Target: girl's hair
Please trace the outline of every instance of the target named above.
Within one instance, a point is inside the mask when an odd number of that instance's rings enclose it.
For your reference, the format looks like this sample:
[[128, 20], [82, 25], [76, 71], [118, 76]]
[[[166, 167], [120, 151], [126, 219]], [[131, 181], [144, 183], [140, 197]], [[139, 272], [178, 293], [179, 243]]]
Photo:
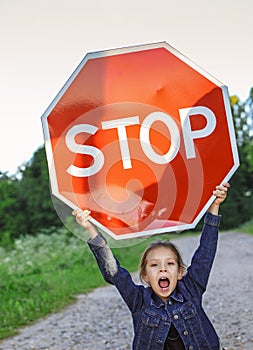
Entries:
[[141, 282], [144, 282], [144, 277], [146, 269], [147, 260], [147, 256], [149, 252], [153, 249], [157, 247], [164, 247], [169, 249], [173, 251], [173, 252], [176, 256], [178, 265], [178, 267], [183, 269], [184, 272], [186, 268], [180, 253], [176, 245], [171, 242], [167, 240], [162, 241], [160, 240], [152, 242], [148, 247], [147, 247], [143, 253], [141, 258], [140, 263], [139, 275]]

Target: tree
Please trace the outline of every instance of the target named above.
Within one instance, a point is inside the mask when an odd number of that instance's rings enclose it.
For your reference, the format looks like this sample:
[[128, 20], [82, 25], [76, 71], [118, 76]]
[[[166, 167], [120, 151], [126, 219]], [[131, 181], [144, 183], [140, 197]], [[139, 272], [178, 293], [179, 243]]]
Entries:
[[253, 163], [252, 159], [253, 155], [253, 147], [252, 149], [253, 141], [252, 115], [253, 97], [253, 87], [249, 97], [245, 102], [241, 102], [237, 96], [231, 96], [231, 105], [235, 128], [237, 142], [240, 162], [240, 166], [230, 181], [231, 187], [229, 195], [227, 200], [222, 208], [222, 212], [226, 219], [223, 222], [222, 228], [228, 228], [235, 227], [249, 220], [253, 217]]
[[247, 153], [247, 160], [249, 164], [250, 170], [252, 173], [253, 169], [253, 88], [252, 88], [249, 96], [245, 103], [249, 118], [248, 117], [248, 122], [250, 130], [250, 137], [247, 147], [246, 145]]
[[18, 198], [24, 209], [23, 212], [23, 217], [26, 223], [26, 233], [34, 233], [44, 227], [55, 226], [59, 226], [61, 223], [56, 213], [52, 202], [49, 185], [49, 179], [45, 151], [44, 147], [40, 147], [34, 154], [30, 162], [21, 170], [22, 174], [22, 178], [19, 185], [19, 189]]
[[17, 219], [16, 215], [19, 209], [19, 204], [17, 201], [18, 185], [18, 181], [12, 177], [8, 177], [7, 173], [0, 173], [0, 225], [1, 239], [5, 235], [12, 236], [16, 229], [17, 225], [16, 221]]

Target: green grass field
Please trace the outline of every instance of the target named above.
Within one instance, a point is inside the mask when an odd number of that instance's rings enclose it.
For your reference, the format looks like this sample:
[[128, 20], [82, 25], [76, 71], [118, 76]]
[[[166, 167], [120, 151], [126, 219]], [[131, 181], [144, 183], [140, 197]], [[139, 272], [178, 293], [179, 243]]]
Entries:
[[[16, 240], [12, 246], [0, 247], [0, 339], [14, 335], [19, 327], [27, 325], [44, 316], [61, 309], [75, 300], [75, 295], [87, 292], [97, 287], [105, 284], [98, 269], [96, 262], [86, 243], [69, 232], [65, 227], [56, 230], [52, 229], [34, 236], [27, 236]], [[156, 237], [140, 240], [135, 245], [114, 249], [115, 255], [130, 272], [137, 271], [140, 256], [149, 241], [158, 238]], [[241, 232], [253, 233], [253, 222], [248, 225], [244, 225]], [[163, 235], [163, 238], [175, 238], [175, 235]], [[180, 236], [188, 234], [183, 232]]]

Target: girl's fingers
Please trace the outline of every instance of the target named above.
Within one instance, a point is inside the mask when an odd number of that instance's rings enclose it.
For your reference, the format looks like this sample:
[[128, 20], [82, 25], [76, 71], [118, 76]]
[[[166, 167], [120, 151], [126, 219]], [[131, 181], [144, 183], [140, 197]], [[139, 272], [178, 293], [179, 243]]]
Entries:
[[228, 187], [229, 189], [230, 185], [229, 183], [224, 183], [224, 184], [217, 186], [216, 185], [216, 190], [213, 191], [213, 195], [217, 197], [217, 199], [219, 199], [221, 201], [225, 200], [225, 199], [227, 195]]
[[81, 209], [75, 209], [77, 210], [73, 210], [72, 213], [76, 218], [79, 222], [85, 222], [91, 219], [90, 213], [92, 213], [88, 210], [87, 210], [82, 211]]
[[225, 183], [225, 184], [218, 186], [216, 186], [216, 190], [213, 192], [217, 192], [219, 194], [225, 194], [228, 190], [229, 186], [230, 187], [229, 183]]

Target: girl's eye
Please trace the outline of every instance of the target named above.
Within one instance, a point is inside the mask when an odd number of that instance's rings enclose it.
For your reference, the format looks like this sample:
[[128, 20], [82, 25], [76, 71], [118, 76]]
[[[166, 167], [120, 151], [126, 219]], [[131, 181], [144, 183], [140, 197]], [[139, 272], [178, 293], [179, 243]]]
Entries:
[[174, 265], [176, 263], [172, 262], [168, 262], [168, 265]]
[[158, 265], [156, 263], [152, 263], [151, 266], [152, 267], [156, 267]]

